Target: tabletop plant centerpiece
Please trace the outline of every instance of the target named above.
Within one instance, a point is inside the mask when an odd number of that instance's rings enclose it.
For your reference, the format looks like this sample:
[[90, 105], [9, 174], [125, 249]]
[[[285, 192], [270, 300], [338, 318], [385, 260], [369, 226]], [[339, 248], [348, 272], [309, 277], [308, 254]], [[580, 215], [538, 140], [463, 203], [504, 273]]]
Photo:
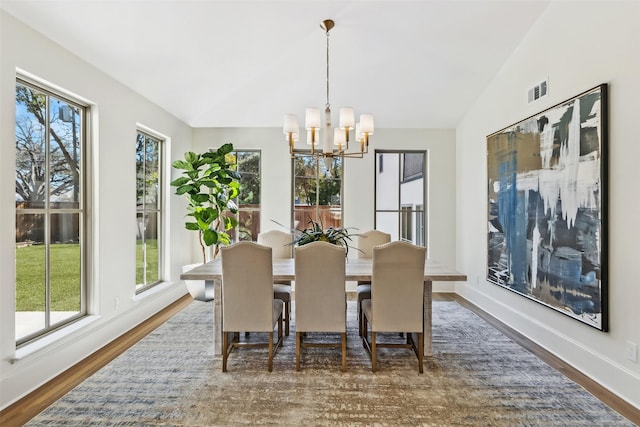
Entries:
[[322, 241], [344, 247], [346, 250], [345, 255], [348, 255], [349, 249], [353, 246], [350, 246], [351, 238], [352, 234], [350, 234], [349, 228], [336, 228], [332, 226], [325, 229], [320, 221], [309, 220], [308, 227], [302, 230], [294, 230], [296, 236], [291, 244], [300, 246], [317, 241]]
[[176, 194], [186, 196], [188, 203], [186, 216], [190, 218], [185, 223], [186, 229], [198, 232], [199, 242], [202, 249], [203, 264], [207, 262], [207, 247], [214, 247], [212, 259], [218, 255], [220, 245], [225, 245], [231, 242], [228, 231], [237, 225], [237, 221], [234, 215], [227, 215], [237, 213], [238, 208], [234, 200], [239, 195], [239, 174], [235, 169], [235, 162], [229, 161], [228, 157], [233, 150], [233, 144], [227, 143], [216, 150], [212, 150], [202, 153], [186, 152], [183, 160], [177, 160], [172, 163], [173, 168], [182, 171], [182, 176], [171, 182], [171, 186], [176, 186]]

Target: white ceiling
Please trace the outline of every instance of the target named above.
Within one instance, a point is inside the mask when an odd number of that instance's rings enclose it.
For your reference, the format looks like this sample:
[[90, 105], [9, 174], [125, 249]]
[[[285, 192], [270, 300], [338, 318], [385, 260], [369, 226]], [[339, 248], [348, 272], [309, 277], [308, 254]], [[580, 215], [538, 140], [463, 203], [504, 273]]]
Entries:
[[351, 106], [359, 113], [374, 113], [377, 128], [453, 128], [516, 48], [551, 0], [393, 1], [298, 1], [124, 0], [1, 0], [0, 5], [4, 10], [194, 127], [280, 127], [285, 113], [297, 113], [302, 122], [306, 107], [323, 108], [326, 101], [326, 37], [319, 25], [323, 19], [333, 19], [337, 24], [330, 34], [330, 102], [335, 115], [339, 107]]

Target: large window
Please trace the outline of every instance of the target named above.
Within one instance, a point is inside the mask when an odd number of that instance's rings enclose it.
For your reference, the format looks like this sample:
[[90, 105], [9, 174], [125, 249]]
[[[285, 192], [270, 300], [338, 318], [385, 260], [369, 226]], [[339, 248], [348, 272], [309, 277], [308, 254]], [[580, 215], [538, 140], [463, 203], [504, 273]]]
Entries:
[[136, 291], [139, 292], [149, 288], [162, 280], [162, 195], [162, 153], [163, 141], [159, 138], [138, 130], [136, 140], [136, 223], [137, 227], [136, 234]]
[[375, 201], [375, 228], [391, 234], [393, 240], [404, 240], [424, 247], [426, 240], [426, 222], [425, 201], [426, 151], [388, 151], [376, 150], [375, 184], [376, 188]]
[[231, 230], [230, 235], [233, 241], [256, 241], [260, 230], [261, 183], [261, 152], [257, 150], [238, 150], [231, 153], [236, 166], [236, 170], [241, 174], [239, 193], [236, 203], [238, 206], [238, 211], [237, 216], [238, 224], [234, 230]]
[[86, 128], [86, 112], [83, 106], [46, 88], [18, 79], [16, 83], [16, 194], [16, 342], [21, 345], [85, 315], [86, 252], [85, 205], [84, 153]]
[[343, 159], [339, 157], [333, 157], [327, 162], [308, 156], [297, 155], [292, 159], [293, 165], [293, 228], [304, 229], [310, 220], [320, 221], [325, 229], [330, 226], [337, 227], [342, 227], [343, 208], [342, 193]]

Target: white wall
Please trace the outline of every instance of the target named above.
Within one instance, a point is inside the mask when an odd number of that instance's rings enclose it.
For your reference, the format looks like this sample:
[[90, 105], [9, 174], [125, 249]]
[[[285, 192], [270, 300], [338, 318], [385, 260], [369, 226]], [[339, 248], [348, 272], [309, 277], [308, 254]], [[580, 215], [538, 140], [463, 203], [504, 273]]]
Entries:
[[[375, 149], [427, 150], [429, 192], [427, 198], [429, 224], [428, 239], [429, 256], [453, 267], [456, 261], [455, 216], [456, 205], [455, 194], [455, 132], [450, 129], [377, 129], [370, 141], [369, 154], [362, 159], [346, 159], [344, 170], [344, 225], [365, 231], [374, 227], [374, 183], [375, 161], [373, 153]], [[287, 144], [280, 128], [202, 128], [193, 130], [194, 151], [201, 151], [230, 142], [237, 149], [262, 149], [262, 196], [261, 229], [266, 230], [279, 227], [270, 220], [289, 225], [291, 206], [291, 163]], [[434, 283], [434, 290], [453, 292], [454, 286], [451, 282]]]
[[[137, 122], [171, 138], [169, 157], [173, 159], [191, 145], [191, 128], [94, 68], [30, 29], [2, 11], [0, 17], [0, 261], [0, 409], [4, 407], [84, 358], [105, 344], [186, 293], [185, 285], [179, 281], [180, 266], [190, 261], [190, 234], [181, 227], [173, 227], [167, 236], [170, 262], [167, 268], [169, 281], [144, 297], [135, 297], [135, 139]], [[95, 245], [91, 263], [95, 268], [88, 286], [95, 291], [95, 302], [90, 309], [96, 321], [48, 346], [12, 363], [16, 355], [14, 325], [15, 273], [15, 86], [17, 67], [87, 100], [93, 105], [96, 119], [95, 134], [90, 144], [93, 155], [92, 165], [94, 180], [88, 193], [94, 198], [89, 210], [94, 222]], [[169, 215], [181, 223], [184, 213], [184, 201], [175, 196], [168, 196]], [[116, 297], [120, 303], [116, 309]]]
[[[640, 234], [640, 200], [638, 196], [640, 145], [638, 134], [638, 98], [640, 91], [640, 2], [552, 2], [520, 46], [457, 128], [457, 167], [458, 187], [457, 196], [458, 268], [469, 276], [469, 282], [456, 285], [457, 292], [524, 334], [640, 409], [640, 365], [625, 359], [625, 347], [627, 339], [640, 345], [640, 289], [636, 267]], [[487, 228], [486, 219], [486, 136], [595, 86], [601, 83], [609, 83], [609, 284], [610, 332], [604, 333], [486, 281]], [[530, 105], [526, 105], [526, 89], [549, 76], [549, 96]]]

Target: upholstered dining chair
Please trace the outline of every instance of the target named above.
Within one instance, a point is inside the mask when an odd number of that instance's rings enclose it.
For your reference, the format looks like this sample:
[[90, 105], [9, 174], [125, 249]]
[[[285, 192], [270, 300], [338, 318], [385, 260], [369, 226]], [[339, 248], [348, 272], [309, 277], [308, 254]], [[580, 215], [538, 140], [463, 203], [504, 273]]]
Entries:
[[[292, 234], [278, 230], [271, 230], [258, 234], [257, 243], [267, 246], [272, 247], [272, 255], [273, 259], [284, 259], [292, 257]], [[284, 311], [285, 337], [289, 335], [290, 331], [291, 297], [291, 281], [281, 281], [273, 283], [274, 297], [283, 301], [285, 306]]]
[[[342, 364], [342, 371], [346, 371], [346, 309], [345, 272], [346, 252], [344, 248], [330, 243], [318, 241], [294, 248], [296, 293], [295, 298], [296, 334], [296, 370], [300, 371], [301, 348], [310, 347], [334, 347], [341, 348]], [[340, 333], [341, 339], [340, 343], [326, 342], [312, 342], [312, 333], [317, 332]]]
[[[357, 236], [358, 258], [371, 258], [373, 248], [391, 241], [391, 235], [387, 233], [376, 230], [369, 230]], [[357, 288], [357, 312], [359, 335], [363, 337], [361, 305], [362, 300], [371, 298], [371, 282], [367, 281], [358, 281]]]
[[[363, 344], [370, 353], [373, 373], [377, 370], [377, 347], [399, 347], [413, 349], [418, 359], [419, 372], [423, 373], [423, 359], [424, 329], [423, 323], [424, 283], [424, 271], [426, 248], [402, 241], [395, 241], [373, 248], [371, 298], [362, 301], [363, 327]], [[406, 343], [377, 343], [377, 334], [381, 332], [403, 332], [406, 336]], [[418, 344], [413, 340], [413, 333], [417, 334]], [[369, 342], [369, 324], [371, 331], [371, 339]]]
[[[251, 242], [245, 241], [221, 248], [222, 280], [222, 303], [224, 308], [223, 312], [222, 331], [223, 335], [222, 352], [223, 358], [222, 371], [226, 373], [228, 356], [235, 347], [268, 347], [268, 371], [272, 371], [273, 357], [282, 342], [283, 301], [273, 297], [273, 277], [272, 254], [271, 248]], [[248, 332], [268, 332], [268, 342], [240, 342], [239, 335], [241, 331]], [[273, 332], [277, 323], [277, 339], [274, 344]]]

